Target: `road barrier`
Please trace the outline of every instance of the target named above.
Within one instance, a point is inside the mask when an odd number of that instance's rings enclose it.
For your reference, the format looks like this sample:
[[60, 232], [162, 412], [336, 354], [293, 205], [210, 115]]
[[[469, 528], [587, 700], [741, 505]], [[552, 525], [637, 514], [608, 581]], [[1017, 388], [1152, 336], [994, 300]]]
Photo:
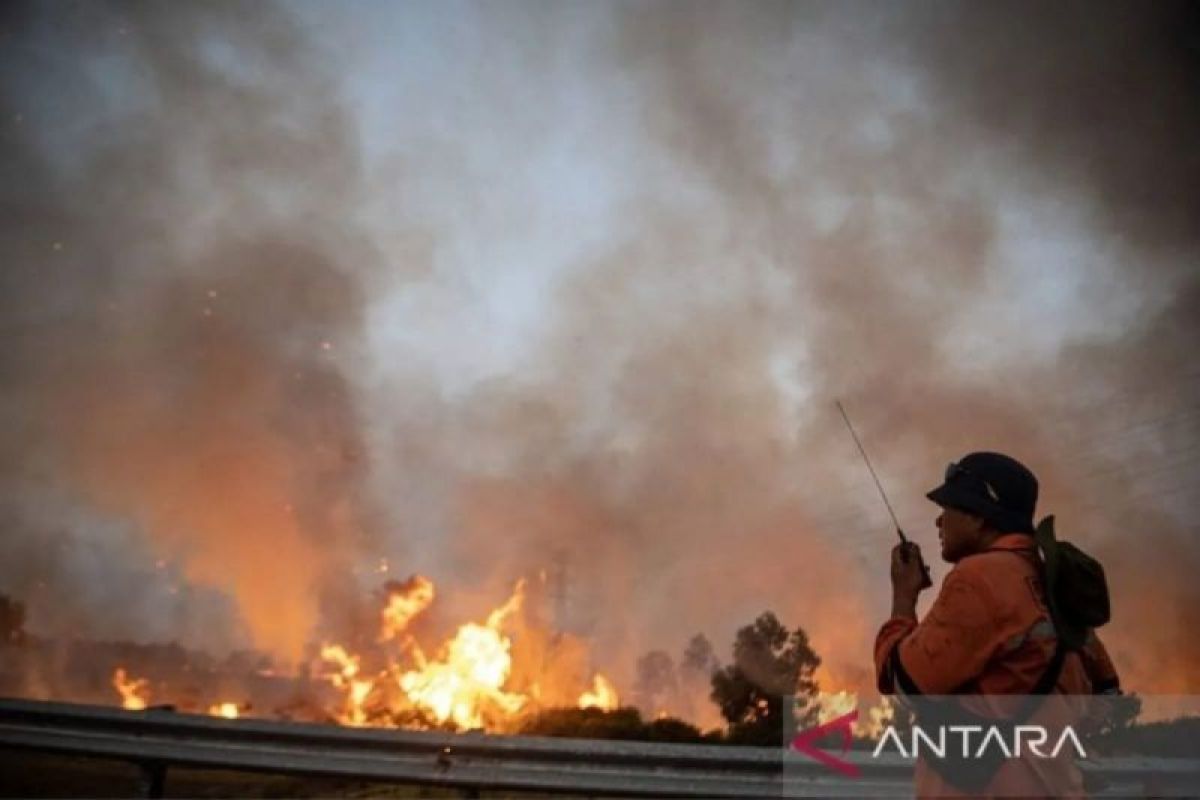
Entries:
[[[469, 797], [484, 791], [530, 791], [579, 796], [749, 798], [782, 798], [896, 796], [911, 793], [912, 764], [891, 753], [873, 759], [868, 752], [851, 752], [847, 758], [861, 770], [861, 777], [850, 781], [798, 755], [785, 756], [784, 751], [769, 748], [571, 739], [354, 728], [249, 719], [231, 720], [152, 709], [137, 711], [63, 703], [0, 699], [0, 746], [127, 761], [141, 766], [144, 793], [152, 798], [162, 794], [166, 770], [172, 766], [234, 770], [296, 776], [318, 776], [458, 789]], [[1096, 796], [1142, 796], [1149, 786], [1176, 785], [1200, 787], [1200, 760], [1123, 758], [1084, 767], [1108, 786]]]

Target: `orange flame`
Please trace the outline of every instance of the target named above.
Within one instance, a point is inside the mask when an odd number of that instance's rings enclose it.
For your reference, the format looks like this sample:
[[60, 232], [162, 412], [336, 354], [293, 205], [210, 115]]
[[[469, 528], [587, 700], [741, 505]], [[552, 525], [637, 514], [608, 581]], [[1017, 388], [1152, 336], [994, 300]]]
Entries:
[[429, 579], [415, 574], [411, 579], [403, 584], [389, 582], [387, 603], [381, 613], [381, 624], [380, 641], [391, 641], [407, 628], [412, 619], [429, 607], [435, 596], [434, 585]]
[[149, 684], [146, 679], [130, 678], [123, 667], [117, 667], [112, 678], [112, 684], [121, 697], [123, 708], [127, 710], [144, 710], [149, 702]]
[[[877, 705], [868, 706], [864, 713], [860, 713], [857, 720], [852, 725], [853, 732], [859, 736], [878, 737], [891, 722], [894, 716], [895, 709], [889, 697], [881, 696]], [[816, 698], [817, 722], [821, 724], [859, 709], [859, 699], [856, 693], [848, 691], [820, 692]]]
[[342, 689], [346, 692], [343, 710], [337, 715], [337, 720], [342, 724], [353, 726], [365, 726], [367, 719], [363, 704], [374, 686], [374, 681], [357, 678], [360, 667], [360, 660], [358, 656], [351, 654], [341, 645], [323, 645], [320, 658], [337, 666], [339, 671], [327, 676], [335, 687]]
[[211, 705], [208, 710], [209, 715], [222, 717], [228, 719], [237, 719], [239, 716], [239, 709], [236, 703], [227, 701]]
[[[529, 631], [523, 618], [513, 620], [524, 609], [525, 581], [518, 580], [511, 596], [482, 622], [469, 622], [458, 627], [454, 635], [441, 645], [432, 659], [406, 631], [412, 620], [430, 606], [435, 595], [433, 582], [415, 575], [404, 583], [389, 581], [377, 643], [398, 642], [403, 646], [379, 651], [387, 666], [372, 675], [363, 674], [361, 657], [340, 644], [326, 643], [321, 647], [318, 674], [342, 693], [342, 707], [333, 715], [339, 723], [351, 726], [412, 724], [423, 720], [463, 730], [475, 729], [500, 730], [509, 729], [519, 716], [541, 705], [541, 683], [521, 673], [514, 677], [513, 642], [509, 635], [510, 628], [525, 638]], [[617, 708], [618, 700], [615, 689], [605, 676], [596, 674], [590, 691], [585, 691], [578, 701], [582, 707]], [[573, 689], [567, 689], [567, 697], [573, 696]]]
[[482, 728], [520, 710], [527, 700], [527, 696], [503, 690], [512, 668], [511, 640], [500, 631], [509, 617], [522, 607], [525, 581], [518, 581], [513, 594], [505, 604], [491, 612], [485, 624], [468, 623], [460, 627], [437, 660], [428, 663], [417, 648], [418, 668], [399, 675], [399, 686], [414, 705], [431, 713], [439, 723], [451, 722], [459, 729]]
[[593, 687], [590, 691], [586, 691], [580, 695], [578, 703], [580, 708], [597, 708], [607, 711], [615, 710], [618, 706], [619, 700], [617, 693], [609, 680], [600, 673], [596, 673], [593, 679]]

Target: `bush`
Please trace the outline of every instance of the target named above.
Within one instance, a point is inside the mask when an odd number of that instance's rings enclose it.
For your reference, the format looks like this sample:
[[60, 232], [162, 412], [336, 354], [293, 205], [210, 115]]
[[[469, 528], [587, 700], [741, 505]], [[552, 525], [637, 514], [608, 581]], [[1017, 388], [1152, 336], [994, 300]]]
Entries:
[[652, 741], [663, 742], [694, 743], [709, 741], [695, 726], [676, 718], [663, 718], [645, 722], [636, 708], [628, 707], [610, 711], [593, 708], [582, 709], [572, 708], [547, 709], [527, 719], [518, 732], [527, 735], [595, 739]]

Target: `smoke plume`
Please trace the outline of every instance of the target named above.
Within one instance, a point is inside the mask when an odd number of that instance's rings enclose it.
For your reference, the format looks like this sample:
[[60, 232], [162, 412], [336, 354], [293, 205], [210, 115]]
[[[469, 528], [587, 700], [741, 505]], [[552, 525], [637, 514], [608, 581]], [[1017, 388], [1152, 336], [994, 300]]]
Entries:
[[[109, 6], [83, 3], [10, 8], [5, 19], [4, 110], [4, 313], [11, 344], [2, 357], [7, 387], [3, 465], [7, 587], [30, 598], [35, 622], [77, 633], [167, 634], [178, 617], [195, 618], [204, 642], [229, 647], [226, 631], [244, 625], [241, 640], [294, 659], [316, 623], [321, 593], [349, 568], [348, 558], [370, 524], [360, 490], [364, 456], [344, 365], [354, 357], [363, 300], [357, 273], [369, 255], [334, 211], [352, 204], [358, 175], [352, 133], [330, 85], [305, 57], [293, 22], [269, 9], [227, 4], [176, 8], [154, 3]], [[180, 583], [234, 597], [236, 615], [222, 603], [192, 603], [178, 595]]]
[[[561, 563], [560, 625], [590, 640], [593, 662], [632, 687], [637, 657], [655, 649], [677, 654], [694, 633], [706, 632], [721, 658], [734, 630], [767, 609], [809, 632], [829, 683], [868, 684], [872, 635], [885, 614], [891, 523], [832, 403], [843, 399], [909, 533], [936, 563], [935, 510], [923, 497], [948, 461], [974, 449], [1004, 450], [1042, 478], [1041, 512], [1058, 514], [1060, 533], [1104, 558], [1114, 593], [1115, 621], [1102, 632], [1132, 687], [1151, 693], [1194, 689], [1200, 558], [1196, 503], [1200, 179], [1197, 17], [1192, 4], [689, 4], [456, 6], [455, 25], [396, 8], [364, 6], [349, 19], [301, 6], [42, 5], [6, 13], [3, 32], [3, 369], [4, 583], [46, 628], [97, 625], [176, 632], [244, 624], [246, 640], [292, 658], [357, 590], [356, 568], [383, 555], [433, 577], [446, 619], [478, 614], [504, 597], [516, 576]], [[103, 588], [147, 580], [161, 558], [187, 599], [151, 587], [126, 600]]]

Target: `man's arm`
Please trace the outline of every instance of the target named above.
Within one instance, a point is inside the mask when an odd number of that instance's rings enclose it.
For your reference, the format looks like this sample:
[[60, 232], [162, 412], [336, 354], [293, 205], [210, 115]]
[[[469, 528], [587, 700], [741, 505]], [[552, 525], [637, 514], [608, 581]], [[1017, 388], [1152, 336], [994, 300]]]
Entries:
[[898, 591], [893, 604], [893, 617], [884, 623], [877, 637], [875, 648], [875, 662], [878, 688], [881, 692], [892, 693], [898, 689], [907, 693], [948, 694], [981, 673], [996, 648], [997, 625], [991, 611], [994, 605], [976, 571], [963, 564], [950, 572], [926, 618], [918, 623], [914, 611], [915, 597]]

